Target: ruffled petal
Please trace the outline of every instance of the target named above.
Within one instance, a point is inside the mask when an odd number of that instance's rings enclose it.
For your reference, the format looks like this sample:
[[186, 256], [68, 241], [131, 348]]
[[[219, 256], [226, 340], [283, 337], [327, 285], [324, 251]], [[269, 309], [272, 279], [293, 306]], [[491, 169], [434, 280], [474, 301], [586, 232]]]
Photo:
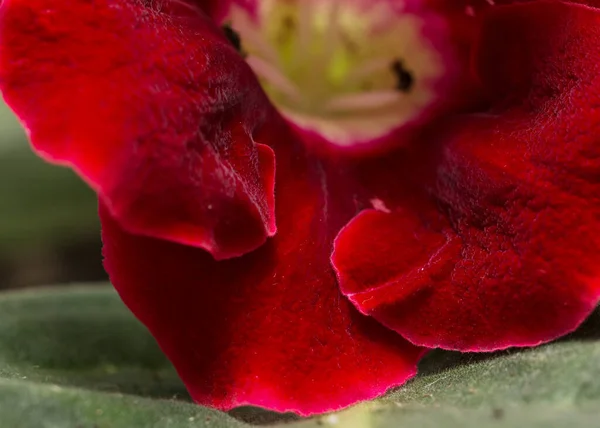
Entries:
[[217, 260], [241, 255], [262, 245], [275, 231], [273, 192], [274, 182], [274, 153], [253, 137], [274, 114], [252, 72], [214, 24], [196, 7], [182, 1], [97, 0], [91, 1], [4, 0], [0, 10], [0, 87], [5, 99], [23, 122], [37, 151], [48, 160], [71, 166], [99, 193], [102, 200], [125, 230], [207, 249]]
[[176, 367], [194, 399], [201, 404], [226, 410], [243, 405], [255, 405], [278, 411], [291, 411], [304, 415], [339, 409], [359, 401], [374, 398], [392, 387], [402, 384], [415, 373], [417, 361], [424, 352], [373, 320], [359, 314], [341, 294], [329, 263], [332, 241], [337, 231], [355, 211], [354, 203], [335, 165], [327, 165], [306, 157], [299, 148], [289, 147], [292, 138], [282, 135], [272, 137], [281, 143], [276, 150], [278, 162], [277, 191], [278, 235], [261, 248], [238, 259], [216, 262], [202, 250], [130, 234], [124, 231], [105, 209], [101, 208], [105, 262], [112, 281], [127, 305], [150, 330]]
[[414, 181], [404, 180], [404, 195], [392, 210], [381, 202], [353, 219], [337, 237], [332, 259], [344, 294], [365, 314], [371, 315], [415, 344], [468, 351], [487, 351], [509, 347], [536, 345], [573, 331], [587, 316], [600, 300], [600, 62], [600, 12], [585, 6], [549, 1], [491, 8], [486, 16], [474, 64], [493, 104], [487, 112], [455, 118], [444, 124], [436, 124], [430, 133], [429, 164], [410, 158], [395, 163], [396, 171], [419, 177], [417, 187]]

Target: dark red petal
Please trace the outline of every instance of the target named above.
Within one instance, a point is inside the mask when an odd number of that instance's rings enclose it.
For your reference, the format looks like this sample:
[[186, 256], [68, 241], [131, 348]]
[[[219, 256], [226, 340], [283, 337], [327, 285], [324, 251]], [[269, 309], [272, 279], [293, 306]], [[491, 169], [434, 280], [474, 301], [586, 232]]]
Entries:
[[[420, 197], [406, 198], [397, 210], [363, 211], [337, 236], [333, 259], [343, 291], [363, 313], [371, 315], [417, 345], [483, 352], [507, 347], [536, 345], [570, 332], [593, 310], [600, 298], [600, 78], [600, 11], [579, 5], [544, 1], [489, 9], [476, 59], [476, 68], [495, 102], [490, 112], [453, 119], [451, 123], [436, 125], [430, 135], [432, 157], [436, 162], [429, 171], [433, 177]], [[407, 177], [427, 165], [408, 158], [395, 165]], [[414, 183], [405, 182], [407, 192]]]
[[197, 9], [181, 1], [97, 0], [93, 1], [4, 0], [0, 10], [0, 85], [4, 97], [28, 130], [34, 147], [48, 160], [72, 166], [94, 188], [123, 227], [130, 232], [174, 241], [206, 249], [219, 259], [237, 256], [256, 248], [275, 233], [273, 194], [274, 156], [269, 148], [256, 145], [253, 137], [273, 113], [251, 71], [215, 25]]
[[[259, 249], [238, 259], [216, 262], [202, 250], [129, 234], [123, 231], [104, 208], [100, 210], [103, 227], [105, 265], [115, 286], [128, 306], [151, 331], [174, 364], [195, 400], [199, 403], [225, 410], [248, 404], [279, 411], [292, 411], [305, 415], [333, 410], [380, 395], [390, 388], [402, 384], [415, 373], [416, 364], [423, 351], [372, 320], [359, 314], [339, 291], [329, 260], [334, 234], [355, 209], [352, 199], [334, 196], [344, 194], [344, 183], [334, 176], [334, 168], [305, 158], [300, 150], [278, 149], [277, 204], [279, 231], [276, 237]], [[290, 138], [281, 136], [282, 146], [290, 144]]]
[[184, 1], [197, 6], [205, 13], [215, 21], [215, 22], [220, 23], [225, 17], [231, 4], [235, 0], [174, 0], [177, 1]]
[[[580, 4], [586, 5], [592, 7], [600, 7], [600, 0], [563, 0], [564, 2]], [[494, 0], [494, 4], [498, 5], [502, 5], [532, 2], [539, 1], [541, 0]], [[487, 0], [462, 0], [466, 1], [477, 2], [475, 1], [483, 2], [487, 2]]]
[[[471, 16], [478, 15], [486, 10], [497, 6], [544, 1], [545, 0], [422, 0], [426, 3], [439, 10], [452, 13], [461, 12]], [[600, 0], [562, 0], [563, 2], [587, 5], [591, 7], [600, 7]]]

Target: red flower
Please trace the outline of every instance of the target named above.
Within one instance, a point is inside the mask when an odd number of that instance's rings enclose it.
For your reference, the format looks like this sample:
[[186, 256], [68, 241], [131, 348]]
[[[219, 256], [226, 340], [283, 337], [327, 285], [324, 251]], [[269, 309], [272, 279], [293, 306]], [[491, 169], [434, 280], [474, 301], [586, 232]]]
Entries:
[[124, 301], [154, 335], [175, 366], [197, 402], [222, 409], [248, 404], [307, 414], [337, 409], [381, 394], [412, 376], [425, 347], [482, 351], [539, 344], [574, 330], [600, 300], [598, 273], [600, 203], [596, 195], [600, 186], [600, 13], [598, 1], [463, 2], [409, 0], [291, 2], [147, 0], [5, 0], [0, 8], [0, 83], [3, 96], [25, 125], [35, 148], [49, 160], [70, 165], [99, 193], [106, 269]]

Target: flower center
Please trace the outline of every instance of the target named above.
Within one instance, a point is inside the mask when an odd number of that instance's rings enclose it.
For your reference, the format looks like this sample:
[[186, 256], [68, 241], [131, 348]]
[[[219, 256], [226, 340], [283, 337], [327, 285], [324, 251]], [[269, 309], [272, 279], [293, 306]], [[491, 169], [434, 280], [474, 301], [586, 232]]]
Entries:
[[226, 32], [239, 47], [272, 101], [288, 119], [301, 127], [318, 133], [340, 145], [349, 145], [372, 140], [417, 120], [435, 98], [435, 84], [444, 71], [443, 63], [438, 53], [422, 33], [425, 22], [417, 15], [403, 12], [389, 5], [393, 2], [330, 0], [259, 0], [256, 11], [234, 6], [227, 20]]

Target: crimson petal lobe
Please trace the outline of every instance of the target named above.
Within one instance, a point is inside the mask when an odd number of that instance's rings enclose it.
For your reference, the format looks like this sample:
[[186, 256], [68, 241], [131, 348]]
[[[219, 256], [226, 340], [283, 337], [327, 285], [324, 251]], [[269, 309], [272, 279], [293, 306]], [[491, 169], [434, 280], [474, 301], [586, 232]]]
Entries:
[[123, 227], [130, 232], [159, 238], [207, 249], [217, 259], [235, 257], [257, 248], [275, 233], [273, 194], [274, 155], [271, 149], [260, 146], [254, 137], [274, 114], [250, 69], [212, 21], [197, 8], [182, 1], [100, 0], [92, 1], [5, 0], [0, 7], [0, 87], [4, 98], [24, 124], [36, 150], [48, 160], [73, 167], [99, 194], [103, 202]]
[[600, 301], [600, 61], [600, 11], [585, 6], [553, 1], [541, 1], [488, 9], [474, 63], [493, 103], [489, 111], [454, 118], [434, 128], [428, 138], [439, 159], [432, 169], [434, 178], [422, 189], [430, 196], [430, 205], [405, 205], [389, 211], [365, 211], [350, 222], [337, 238], [332, 259], [343, 291], [361, 312], [372, 316], [418, 345], [469, 351], [488, 351], [515, 346], [529, 346], [552, 340], [575, 329]]
[[255, 405], [278, 411], [291, 411], [304, 415], [334, 410], [380, 395], [390, 388], [402, 384], [416, 372], [416, 363], [424, 352], [377, 322], [358, 313], [340, 292], [329, 259], [333, 239], [337, 231], [355, 211], [354, 202], [345, 189], [345, 181], [336, 177], [337, 169], [306, 157], [299, 148], [289, 146], [291, 138], [282, 134], [277, 152], [277, 194], [278, 234], [259, 249], [240, 258], [216, 262], [202, 250], [130, 234], [123, 230], [105, 208], [101, 209], [105, 262], [112, 281], [126, 304], [151, 331], [182, 377], [193, 397], [198, 403], [226, 410], [243, 405]]

